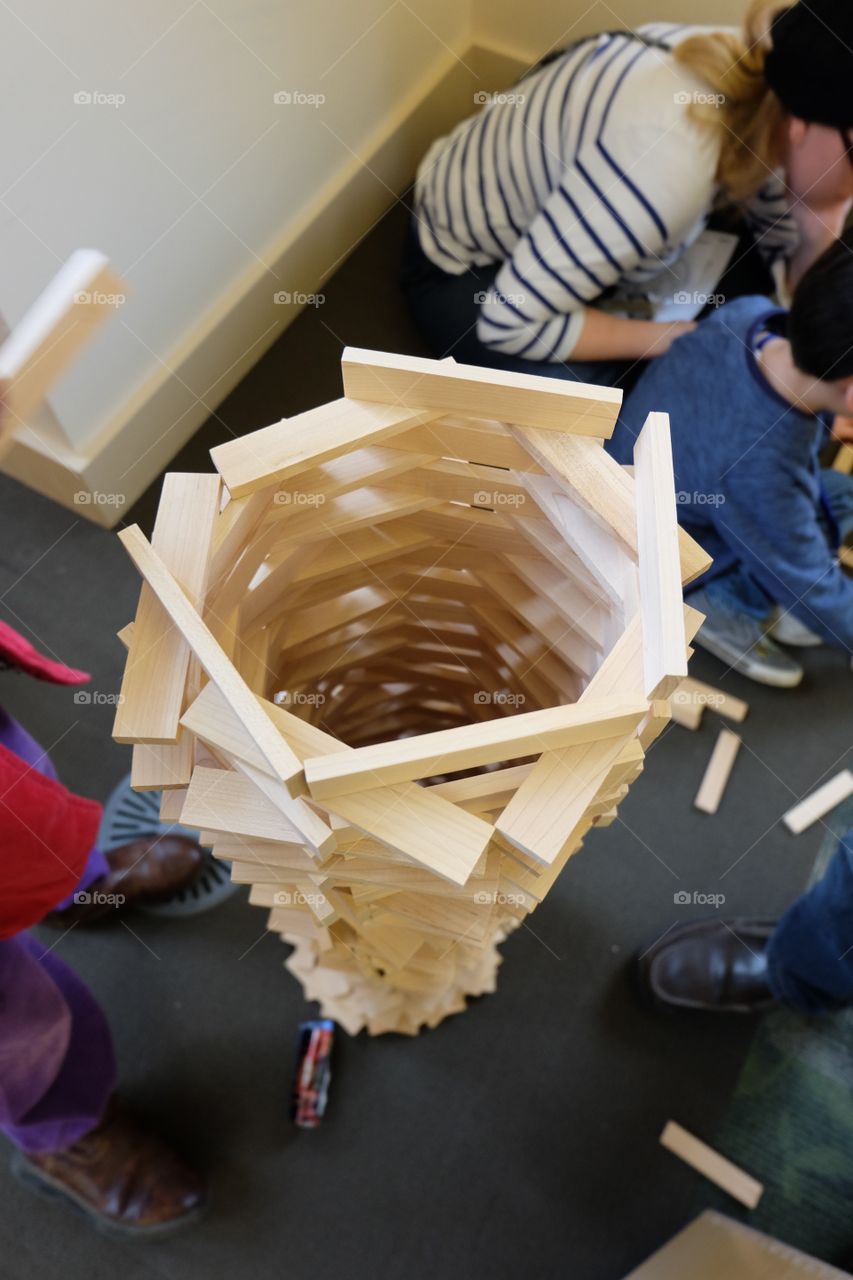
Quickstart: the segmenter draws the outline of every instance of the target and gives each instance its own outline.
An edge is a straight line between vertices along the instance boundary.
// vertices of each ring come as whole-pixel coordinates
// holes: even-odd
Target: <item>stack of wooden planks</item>
[[[347,348],[342,398],[214,449],[215,475],[168,475],[150,543],[135,526],[119,535],[144,580],[136,617],[120,634],[129,649],[114,735],[133,746],[133,786],[163,791],[163,812],[201,830],[203,840],[268,914],[268,926],[295,948],[286,963],[310,998],[349,1031],[415,1033],[464,1008],[467,997],[495,990],[500,942],[536,908],[591,828],[609,823],[669,715],[668,699],[686,674],[688,647],[702,617],[683,605],[682,585],[708,567],[705,553],[678,529],[667,418],[651,413],[637,444],[632,475],[601,448],[616,422],[619,392],[568,382]]]

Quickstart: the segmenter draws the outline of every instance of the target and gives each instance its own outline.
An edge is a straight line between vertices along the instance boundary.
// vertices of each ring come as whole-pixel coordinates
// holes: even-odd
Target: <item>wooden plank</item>
[[[181,822],[187,825],[278,842],[302,843],[302,833],[245,777],[235,772],[196,766],[181,812]]]
[[[171,620],[151,587],[143,582],[112,733],[117,742],[175,743],[178,738],[190,660],[190,647]],[[218,476],[170,473],[164,479],[162,495],[152,538],[152,546],[193,610],[198,610],[203,599],[208,575],[213,527],[219,511],[220,485]]]
[[[669,1121],[661,1134],[660,1143],[669,1151],[748,1208],[755,1210],[763,1194],[764,1186],[744,1171],[673,1121]]]
[[[391,849],[399,851],[436,874],[459,885],[465,884],[490,841],[493,829],[489,823],[457,807],[430,790],[408,782],[400,782],[391,787],[360,790],[357,794],[338,795],[328,802],[328,809]]]
[[[724,728],[719,735],[694,802],[696,808],[708,814],[716,814],[726,786],[738,751],[741,745],[741,738]]]
[[[513,434],[524,443],[549,474],[565,482],[569,492],[581,501],[585,507],[611,528],[633,554],[637,554],[636,495],[633,471],[620,466],[592,440],[515,427]],[[711,559],[699,544],[679,527],[678,536],[682,584],[688,583],[710,568]]]
[[[396,782],[409,781],[434,775],[514,759],[558,747],[593,741],[608,732],[631,731],[638,714],[647,711],[645,700],[617,698],[577,706],[556,707],[483,722],[327,756],[305,759],[305,773],[312,795],[322,799]]]
[[[234,499],[299,475],[310,468],[362,446],[388,439],[399,432],[431,420],[437,415],[422,406],[403,408],[397,400],[386,406],[375,404],[359,404],[351,397],[331,402],[216,447],[211,452],[211,457]]]
[[[749,703],[707,683],[688,677],[683,679],[672,696],[673,718],[677,718],[676,713],[676,703],[685,708],[689,707],[698,708],[700,718],[702,710],[706,707],[727,718],[736,722],[742,722],[748,714]]]
[[[285,783],[292,794],[299,795],[304,789],[300,762],[259,706],[254,695],[239,675],[180,587],[137,526],[130,526],[118,535],[135,564],[180,632],[247,732],[252,737],[273,775]]]
[[[488,418],[528,426],[606,438],[612,435],[622,399],[621,391],[569,381],[462,364],[447,365],[440,361],[347,347],[342,354],[342,369],[345,395],[351,399]]]
[[[783,816],[783,820],[788,830],[795,834],[799,834],[847,799],[853,792],[853,771],[844,769],[790,809]]]
[[[643,631],[645,693],[649,699],[669,697],[687,673],[687,665],[673,465],[668,414],[650,413],[635,443],[634,457],[641,612]]]
[[[94,250],[75,250],[0,346],[0,379],[10,383],[6,396],[7,411],[19,422],[25,422],[53,385],[109,315],[114,315],[127,290],[103,254]]]
[[[599,741],[544,752],[496,822],[496,831],[514,846],[546,865],[552,864],[585,816],[589,807],[606,784],[610,773],[626,744],[625,731],[614,736],[604,737]],[[638,725],[646,708],[636,714],[634,726]]]

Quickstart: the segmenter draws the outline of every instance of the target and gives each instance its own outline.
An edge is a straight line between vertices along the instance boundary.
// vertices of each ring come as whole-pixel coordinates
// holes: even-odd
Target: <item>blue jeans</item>
[[[843,838],[823,878],[794,903],[782,917],[771,938],[768,951],[769,980],[774,996],[787,1006],[808,1014],[826,1013],[853,1002],[853,829]]]
[[[400,275],[400,284],[419,333],[430,351],[438,358],[450,356],[463,363],[628,389],[635,383],[645,365],[645,361],[576,361],[568,363],[529,360],[504,354],[491,349],[479,341],[476,332],[480,304],[476,295],[490,291],[501,262],[482,267],[470,267],[461,275],[449,274],[430,261],[420,246],[416,222],[412,218],[408,229]]]
[[[776,604],[756,578],[741,563],[737,563],[715,575],[706,581],[696,584],[717,606],[762,619],[767,617]],[[842,544],[853,534],[853,476],[825,468],[821,477],[825,498]],[[834,541],[830,524],[822,515],[821,522],[829,542]]]

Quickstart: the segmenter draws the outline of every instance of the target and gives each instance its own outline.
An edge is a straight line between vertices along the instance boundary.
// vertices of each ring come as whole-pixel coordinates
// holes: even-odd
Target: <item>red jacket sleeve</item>
[[[59,783],[43,776],[6,747],[0,746],[0,939],[12,936],[36,923],[74,889],[82,874],[99,828],[101,806],[93,801],[76,796]]]

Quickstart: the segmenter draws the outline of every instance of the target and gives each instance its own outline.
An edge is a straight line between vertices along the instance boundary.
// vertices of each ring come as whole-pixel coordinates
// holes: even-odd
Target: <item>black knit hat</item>
[[[853,126],[853,0],[800,0],[792,6],[780,12],[773,21],[771,32],[772,47],[765,58],[765,78],[789,114],[806,121],[843,129]]]

